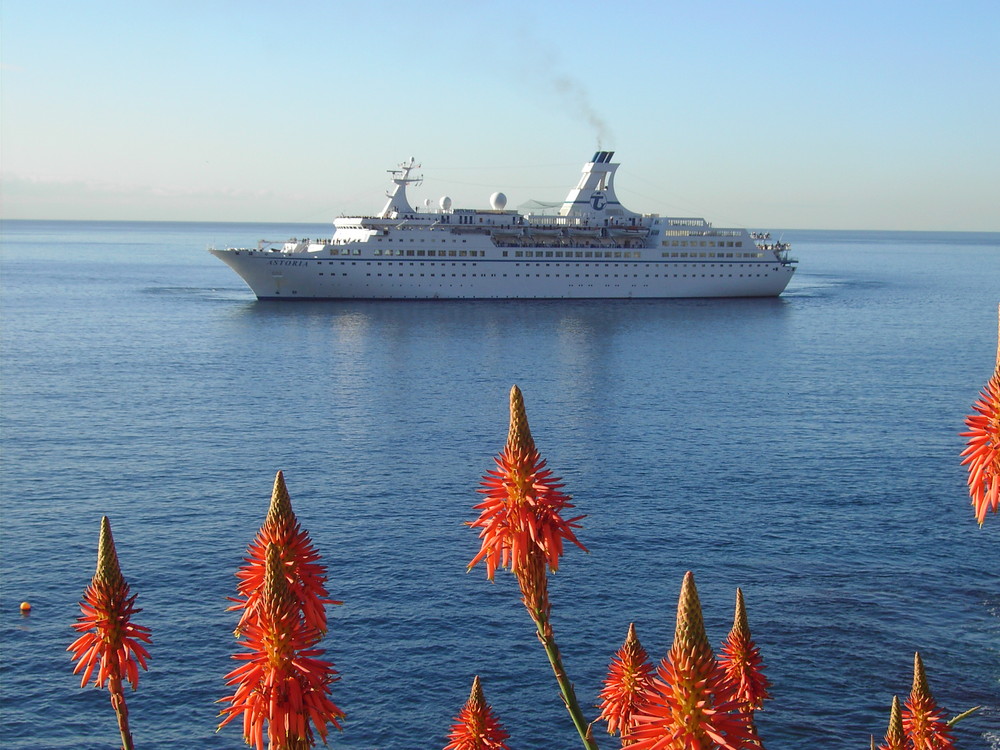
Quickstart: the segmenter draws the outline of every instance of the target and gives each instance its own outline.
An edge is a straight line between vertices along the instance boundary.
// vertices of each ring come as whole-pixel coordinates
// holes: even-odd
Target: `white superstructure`
[[[785,289],[796,268],[785,244],[770,241],[770,235],[739,228],[719,229],[700,218],[671,218],[633,212],[623,207],[615,194],[613,152],[599,150],[584,168],[579,182],[554,215],[508,211],[503,193],[491,195],[491,209],[455,209],[447,196],[434,208],[416,209],[409,204],[405,188],[420,181],[413,158],[391,171],[393,186],[379,215],[336,218],[330,240],[294,240],[271,246],[262,243],[256,248],[213,248],[209,251],[232,267],[260,299],[477,299],[544,298],[668,298],[777,296]]]

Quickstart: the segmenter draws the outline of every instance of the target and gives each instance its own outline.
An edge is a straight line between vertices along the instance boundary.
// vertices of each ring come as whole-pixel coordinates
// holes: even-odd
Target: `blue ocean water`
[[[977,704],[986,708],[955,728],[960,748],[1000,748],[1000,516],[974,524],[958,457],[963,418],[993,369],[1000,295],[1000,234],[786,231],[801,266],[784,296],[765,300],[260,303],[205,246],[328,233],[328,226],[4,221],[0,262],[0,446],[2,453],[0,744],[5,748],[117,748],[117,728],[104,691],[80,688],[66,651],[82,594],[94,570],[100,516],[110,516],[121,563],[153,635],[152,660],[128,706],[138,747],[242,747],[236,724],[214,733],[224,676],[234,665],[233,614],[225,611],[242,553],[264,518],[275,471],[284,470],[294,509],[327,563],[334,607],[326,647],[341,676],[332,697],[349,715],[331,747],[372,750],[439,748],[476,675],[519,749],[579,747],[512,577],[464,571],[478,547],[469,522],[479,480],[506,439],[508,388],[521,386],[536,443],[585,517],[580,535],[590,554],[570,548],[552,582],[555,633],[589,718],[609,659],[632,623],[656,660],[669,648],[682,574],[694,570],[711,641],[721,643],[731,624],[735,587],[742,587],[775,696],[757,722],[770,749],[865,747],[884,732],[891,698],[909,691],[914,650],[922,653],[933,693],[950,716]],[[602,748],[619,746],[599,730]]]

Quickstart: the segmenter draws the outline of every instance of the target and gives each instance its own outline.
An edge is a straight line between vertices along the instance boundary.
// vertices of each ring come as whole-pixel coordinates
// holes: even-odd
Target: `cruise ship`
[[[437,206],[411,207],[406,188],[421,183],[414,158],[389,171],[393,182],[386,204],[376,216],[336,217],[330,239],[294,239],[278,243],[260,242],[256,248],[210,248],[210,252],[229,265],[261,300],[374,299],[519,299],[775,297],[784,291],[796,269],[787,244],[771,240],[769,233],[737,228],[718,228],[701,218],[675,218],[626,210],[615,194],[614,179],[619,164],[612,161],[613,151],[598,151],[583,167],[581,178],[561,204],[531,203],[533,210],[508,210],[503,192],[492,193],[489,209],[453,208],[450,197],[442,197]]]

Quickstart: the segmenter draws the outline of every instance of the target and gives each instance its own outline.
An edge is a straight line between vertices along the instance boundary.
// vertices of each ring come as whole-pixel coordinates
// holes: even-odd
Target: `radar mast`
[[[392,176],[394,187],[391,192],[385,193],[389,199],[379,215],[379,218],[395,218],[404,214],[413,213],[414,209],[410,205],[406,196],[406,186],[411,185],[419,185],[422,181],[422,176],[410,176],[413,169],[418,169],[422,166],[416,163],[412,156],[409,161],[400,163],[397,169],[387,170]]]

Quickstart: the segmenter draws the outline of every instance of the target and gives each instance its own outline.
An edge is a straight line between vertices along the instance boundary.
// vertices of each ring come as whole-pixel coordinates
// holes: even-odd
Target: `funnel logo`
[[[606,205],[607,201],[604,195],[599,193],[594,193],[591,197],[590,202],[593,208],[598,211],[602,210]]]

